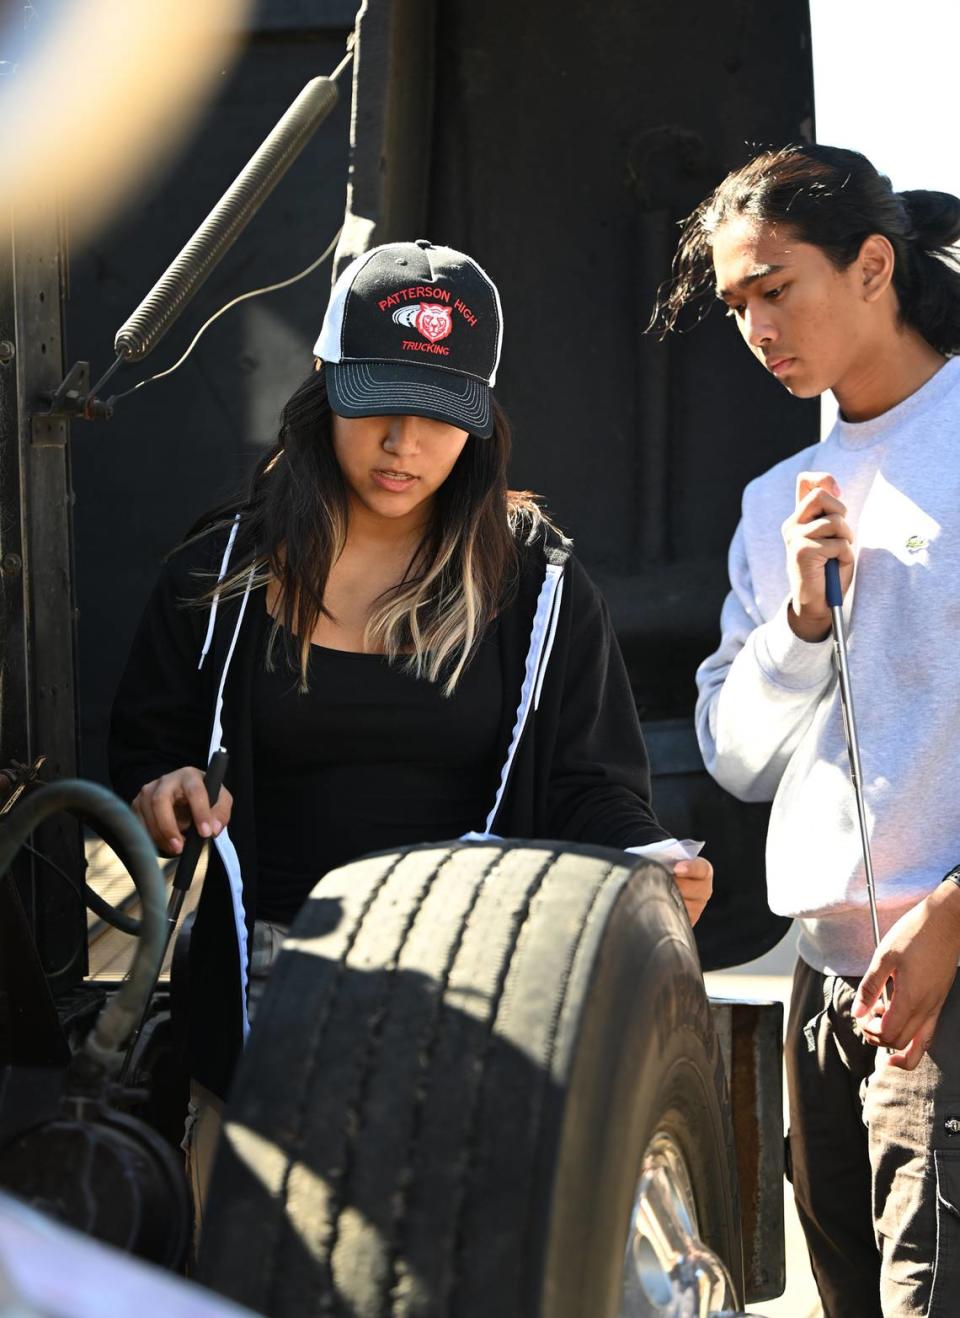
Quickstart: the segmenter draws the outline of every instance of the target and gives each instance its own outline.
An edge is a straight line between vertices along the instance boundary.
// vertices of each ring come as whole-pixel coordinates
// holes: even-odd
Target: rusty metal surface
[[[784,1159],[782,1060],[783,1005],[779,1002],[754,1002],[710,998],[730,1092],[741,1200],[745,1299],[748,1304],[781,1296],[786,1286],[786,1270],[783,1193]]]
[[[63,375],[62,314],[66,269],[61,217],[39,207],[34,213],[20,213],[0,226],[0,336],[16,343],[16,353],[0,374],[0,587],[3,597],[3,680],[0,689],[0,738],[3,760],[28,763],[44,755],[43,778],[74,776],[78,762],[76,706],[72,495],[67,422],[41,415]],[[86,968],[85,923],[81,893],[83,858],[79,825],[73,818],[61,816],[43,822],[33,841],[37,853],[16,858],[13,873],[45,972],[55,993],[79,982]]]

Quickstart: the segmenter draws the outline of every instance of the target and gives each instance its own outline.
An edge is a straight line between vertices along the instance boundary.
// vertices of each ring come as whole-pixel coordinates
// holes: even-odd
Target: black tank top
[[[311,646],[308,693],[297,692],[297,678],[280,652],[273,672],[259,664],[253,687],[253,721],[258,872],[257,918],[289,924],[319,878],[332,869],[373,851],[422,842],[446,840],[482,827],[495,794],[499,771],[502,683],[495,625],[487,634],[451,698],[444,697],[438,685],[413,677],[383,657]]]

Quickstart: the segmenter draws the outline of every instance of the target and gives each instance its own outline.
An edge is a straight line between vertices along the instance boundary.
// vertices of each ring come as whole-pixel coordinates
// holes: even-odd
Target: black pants
[[[790,1110],[790,1142],[796,1200],[826,1318],[955,1318],[960,1312],[960,979],[946,1000],[930,1050],[913,1073],[889,1066],[872,1046],[863,1041],[850,1015],[858,980],[821,975],[800,961],[796,967],[785,1046]]]

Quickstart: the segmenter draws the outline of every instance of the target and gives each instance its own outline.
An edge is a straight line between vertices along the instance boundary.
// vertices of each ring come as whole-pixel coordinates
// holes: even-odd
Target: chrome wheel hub
[[[721,1259],[700,1240],[692,1186],[683,1157],[672,1137],[662,1131],[653,1137],[644,1156],[634,1198],[624,1263],[619,1318],[709,1318],[735,1309],[736,1299],[730,1276]]]

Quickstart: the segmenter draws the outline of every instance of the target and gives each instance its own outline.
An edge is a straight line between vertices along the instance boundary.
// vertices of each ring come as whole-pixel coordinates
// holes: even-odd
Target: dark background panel
[[[259,452],[275,440],[281,405],[312,366],[312,349],[328,298],[331,266],[329,262],[296,286],[241,304],[212,326],[180,371],[120,401],[112,422],[73,425],[81,743],[84,774],[105,781],[105,741],[109,708],[136,622],[163,557],[200,513],[240,486]],[[122,218],[72,259],[67,325],[68,359],[89,358],[96,376],[111,361],[114,334],[173,258],[308,80],[331,72],[341,60],[357,4],[272,2],[259,8],[246,48],[176,162]],[[340,84],[340,103],[165,339],[142,364],[122,368],[110,386],[118,392],[175,362],[209,314],[244,291],[284,279],[309,265],[324,249],[342,222],[349,136],[350,75]]]
[[[501,284],[505,322],[504,358],[498,391],[515,424],[514,481],[539,491],[609,595],[643,712],[650,718],[690,712],[694,664],[716,645],[718,611],[726,586],[725,558],[745,481],[818,436],[818,405],[799,403],[759,370],[718,308],[699,329],[661,344],[645,333],[658,283],[666,277],[680,222],[730,167],[748,158],[748,142],[786,143],[812,132],[812,85],[805,5],[685,6],[664,0],[596,5],[492,2],[439,5],[428,236],[469,250]]]

